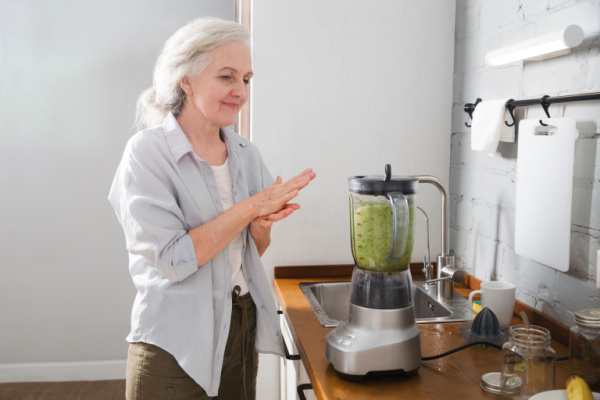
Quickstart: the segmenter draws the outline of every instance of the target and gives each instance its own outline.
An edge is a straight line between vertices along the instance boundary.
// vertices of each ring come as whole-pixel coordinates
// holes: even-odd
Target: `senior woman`
[[[255,399],[258,352],[282,355],[283,349],[274,298],[260,259],[270,242],[270,227],[298,209],[300,205],[289,202],[315,177],[315,173],[309,169],[285,182],[271,177],[257,148],[250,142],[223,127],[232,125],[247,99],[252,70],[248,30],[237,23],[211,18],[202,18],[191,22],[177,31],[165,44],[154,70],[153,87],[144,92],[138,101],[137,124],[141,130],[129,140],[115,176],[109,199],[124,230],[130,270],[137,292],[131,317],[126,388],[128,399],[188,398]]]

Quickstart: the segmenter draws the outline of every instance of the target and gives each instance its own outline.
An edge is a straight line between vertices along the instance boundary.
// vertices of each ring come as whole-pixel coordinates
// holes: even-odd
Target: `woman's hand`
[[[292,212],[299,209],[300,205],[293,203],[295,204],[286,204],[283,209],[276,213],[267,216],[255,218],[250,225],[250,233],[254,240],[259,255],[262,256],[270,244],[270,233],[273,223],[281,220],[292,214]]]
[[[250,232],[256,244],[259,254],[263,254],[270,242],[270,229],[273,223],[287,217],[294,211],[301,207],[297,204],[287,202],[297,196],[300,190],[307,186],[310,181],[317,175],[309,169],[283,183],[280,176],[271,186],[256,194],[237,203],[212,221],[188,230],[193,243],[199,267],[213,258],[220,252],[250,223]]]
[[[286,203],[292,198],[296,196],[300,190],[308,185],[308,183],[317,175],[309,169],[283,184],[279,176],[273,185],[256,195],[259,201],[269,204],[268,198],[273,200],[272,207],[277,208],[277,201],[283,201],[287,198],[280,209],[270,214],[260,215],[251,222],[250,227],[250,233],[253,238],[260,256],[265,252],[270,243],[270,235],[271,227],[274,223],[287,217],[300,208],[300,205],[296,203]],[[259,207],[259,213],[263,212]],[[264,209],[268,209],[267,205]]]
[[[300,205],[296,203],[288,203],[278,212],[265,216],[255,218],[252,223],[266,228],[271,227],[274,223],[279,221],[287,217],[297,210],[300,209]]]
[[[271,222],[270,226],[274,222],[278,221],[288,216],[295,210],[299,208],[299,204],[288,204],[288,202],[297,196],[300,190],[307,186],[316,175],[310,168],[298,175],[283,183],[282,178],[278,177],[272,185],[260,192],[250,198],[254,203],[257,210],[257,218],[262,218],[265,222]]]

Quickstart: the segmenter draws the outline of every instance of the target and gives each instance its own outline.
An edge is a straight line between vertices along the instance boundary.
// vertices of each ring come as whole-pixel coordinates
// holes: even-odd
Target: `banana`
[[[575,375],[571,375],[566,382],[566,388],[569,400],[593,400],[593,396],[591,390],[586,382],[579,376]]]

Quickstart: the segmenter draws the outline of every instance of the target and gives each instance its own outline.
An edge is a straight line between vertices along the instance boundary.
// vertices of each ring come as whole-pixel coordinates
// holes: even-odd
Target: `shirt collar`
[[[192,146],[179,125],[176,119],[170,111],[165,118],[162,125],[168,145],[170,149],[171,153],[177,163],[186,153],[194,152]]]
[[[177,162],[187,153],[193,153],[193,148],[191,144],[175,118],[170,111],[165,118],[162,125],[170,151],[176,162]],[[223,137],[226,143],[229,157],[235,157],[239,155],[247,145],[241,138],[239,135],[232,132],[225,128],[221,128],[222,137]]]

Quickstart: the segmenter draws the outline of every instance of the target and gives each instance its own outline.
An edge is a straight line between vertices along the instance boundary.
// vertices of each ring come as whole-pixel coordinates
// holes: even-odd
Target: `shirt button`
[[[166,389],[166,394],[169,395],[170,395],[174,394],[175,390],[172,386],[168,386]]]
[[[278,337],[280,336],[280,332],[278,330],[276,333],[277,338]]]

